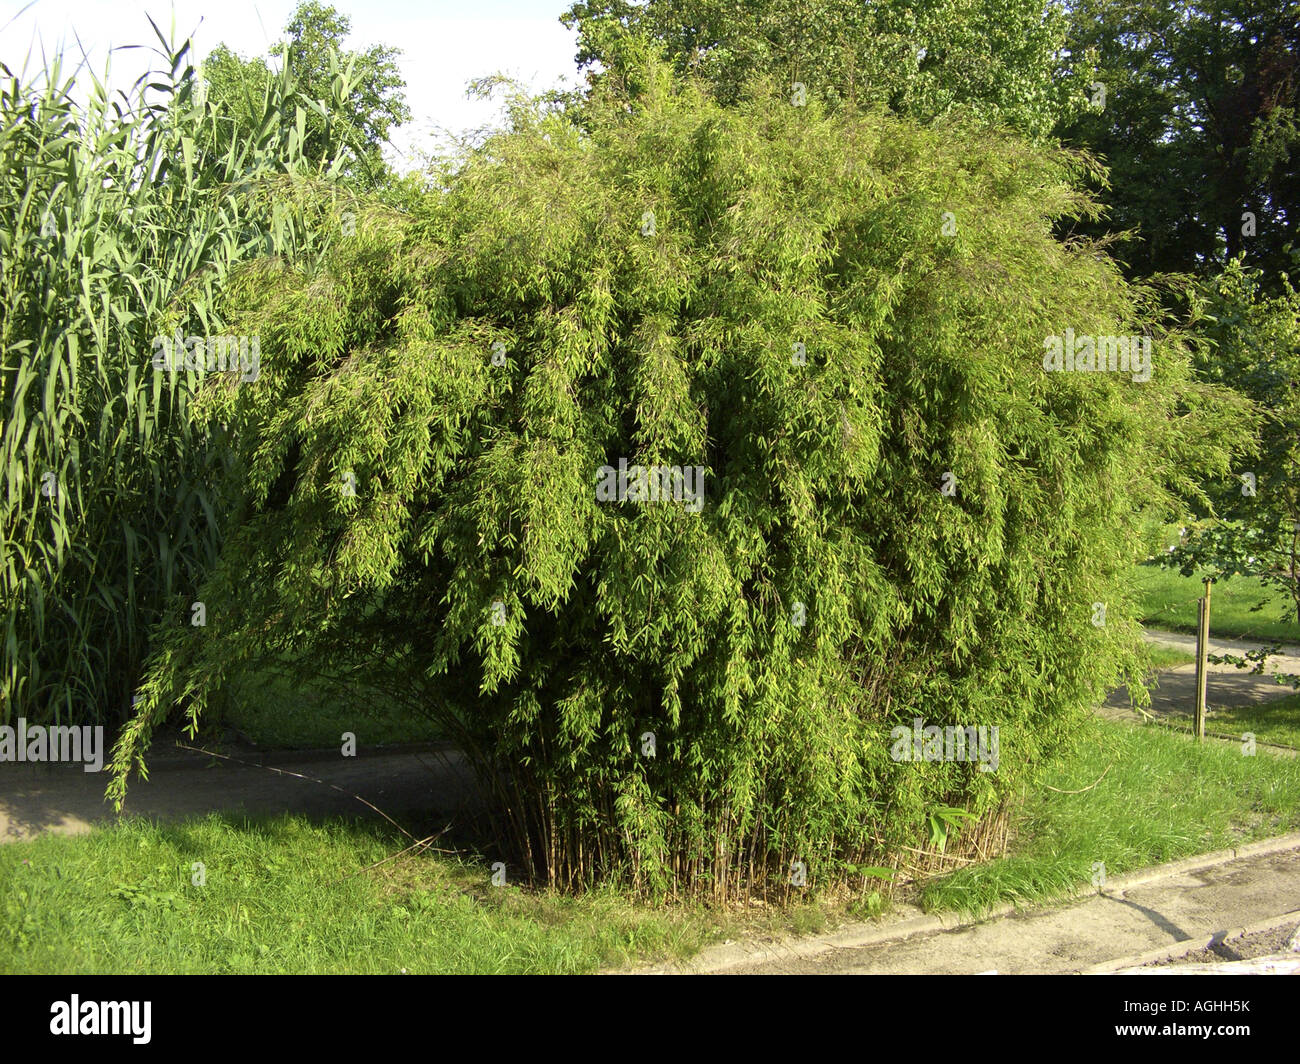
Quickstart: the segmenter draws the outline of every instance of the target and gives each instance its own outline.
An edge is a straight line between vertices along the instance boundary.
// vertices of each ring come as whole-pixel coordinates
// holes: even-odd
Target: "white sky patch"
[[[379,42],[403,50],[399,60],[413,119],[394,133],[386,156],[400,169],[412,168],[433,146],[433,136],[441,130],[457,134],[498,122],[500,100],[467,100],[464,91],[469,80],[499,72],[520,80],[534,92],[581,83],[575,67],[576,38],[558,19],[570,4],[565,0],[337,0],[332,5],[353,21],[346,47],[359,51]],[[243,56],[263,55],[282,35],[297,0],[47,0],[4,0],[0,5],[0,59],[18,74],[26,63],[29,75],[43,67],[41,53],[65,52],[65,79],[87,53],[90,69],[102,76],[112,49],[110,87],[125,90],[147,68],[151,57],[142,49],[123,49],[124,45],[157,45],[146,16],[148,12],[166,35],[174,23],[177,41],[191,35],[198,60],[222,42]]]

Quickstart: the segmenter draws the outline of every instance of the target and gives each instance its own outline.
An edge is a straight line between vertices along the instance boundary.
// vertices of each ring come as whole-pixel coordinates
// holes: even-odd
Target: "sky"
[[[399,66],[406,81],[406,100],[414,118],[394,133],[387,157],[402,170],[416,163],[438,129],[459,133],[496,122],[500,100],[466,100],[467,81],[500,71],[521,80],[535,91],[577,82],[574,35],[558,21],[572,0],[325,0],[353,21],[347,48],[360,51],[376,43],[400,48]],[[155,42],[146,12],[166,34],[174,22],[178,41],[191,36],[199,59],[220,42],[244,56],[263,55],[280,36],[298,0],[34,0],[0,0],[0,59],[18,74],[30,52],[29,71],[40,70],[42,45],[48,54],[65,45],[65,57],[80,56],[84,46],[92,69],[102,74],[112,48],[111,86],[126,89],[146,67],[146,53],[138,49],[121,50],[120,46]]]

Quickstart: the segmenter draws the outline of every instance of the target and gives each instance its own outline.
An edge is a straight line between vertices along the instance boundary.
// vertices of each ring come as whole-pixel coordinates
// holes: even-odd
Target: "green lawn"
[[[404,857],[356,874],[399,850],[405,841],[371,828],[335,823],[319,826],[293,816],[256,820],[214,816],[166,826],[130,819],[84,836],[49,836],[0,846],[0,973],[399,973],[574,973],[690,955],[711,942],[749,932],[815,932],[862,912],[861,904],[813,903],[760,916],[712,911],[698,905],[645,906],[609,890],[574,898],[490,883],[491,870],[479,860],[436,854]],[[1238,747],[1209,743],[1199,746],[1180,734],[1098,720],[1044,781],[1064,791],[1096,786],[1076,796],[1042,789],[1025,803],[1010,856],[930,881],[920,896],[926,908],[979,912],[1005,899],[1030,903],[1055,899],[1087,886],[1095,862],[1104,861],[1108,875],[1300,828],[1300,759],[1242,755]],[[195,861],[205,863],[205,885],[190,882]]]
[[[1264,587],[1256,576],[1239,576],[1213,585],[1211,600],[1211,634],[1220,637],[1279,641],[1287,643],[1300,643],[1300,627],[1294,620],[1293,605],[1289,620],[1282,620],[1283,611],[1289,600],[1279,590]],[[1199,577],[1181,577],[1177,571],[1150,564],[1137,565],[1137,581],[1141,596],[1140,620],[1148,627],[1194,633],[1197,625],[1197,601],[1203,592],[1203,585]],[[1265,608],[1258,611],[1251,610],[1261,600],[1267,600]]]
[[[1037,903],[1064,897],[1090,887],[1095,863],[1103,862],[1107,876],[1300,829],[1300,760],[1261,752],[1246,758],[1239,746],[1213,742],[1197,744],[1188,736],[1153,727],[1098,720],[1093,723],[1094,734],[1085,736],[1044,782],[1059,791],[1043,789],[1031,796],[1020,813],[1016,838],[1008,856],[931,880],[922,890],[922,903],[928,910],[945,909],[979,914],[1002,902]],[[1088,788],[1081,794],[1058,793]]]
[[[160,827],[137,819],[80,837],[52,836],[0,846],[0,889],[5,909],[0,935],[0,971],[31,973],[401,973],[584,973],[634,958],[685,956],[720,931],[703,909],[636,907],[610,891],[576,900],[491,884],[488,867],[438,855],[403,858],[363,874],[352,874],[402,848],[399,840],[342,824],[316,826],[294,817],[257,821],[215,817]],[[206,865],[206,885],[191,884],[194,861]]]
[[[1154,644],[1148,646],[1152,667],[1156,670],[1166,669],[1188,664],[1193,664],[1197,658],[1194,653],[1179,648]]]
[[[1240,735],[1251,731],[1259,741],[1300,748],[1300,693],[1260,704],[1235,708],[1212,707],[1207,724],[1209,730],[1227,734]]]

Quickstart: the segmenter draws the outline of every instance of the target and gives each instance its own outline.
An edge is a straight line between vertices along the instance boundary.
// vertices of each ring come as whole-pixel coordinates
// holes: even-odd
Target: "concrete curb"
[[[1175,960],[1195,951],[1253,934],[1300,922],[1300,909],[1285,914],[1268,918],[1243,926],[1216,932],[1207,937],[1200,937],[1184,940],[1169,946],[1161,947],[1142,953],[1100,963],[1081,970],[1078,974],[1085,975],[1113,974],[1122,969],[1138,967],[1154,962]]]
[[[789,936],[773,942],[734,942],[707,948],[689,961],[601,973],[634,975],[719,974],[742,966],[786,959],[806,959],[839,949],[860,947],[905,939],[911,936],[966,927],[1027,910],[1013,903],[1003,903],[976,919],[963,918],[953,913],[906,916],[879,924],[855,923],[828,935],[807,937]],[[1163,880],[1220,866],[1242,858],[1285,852],[1300,848],[1300,832],[1177,860],[1134,873],[1109,879],[1101,894],[1115,894]],[[1058,908],[1090,896],[1082,893],[1074,897],[1034,908]]]

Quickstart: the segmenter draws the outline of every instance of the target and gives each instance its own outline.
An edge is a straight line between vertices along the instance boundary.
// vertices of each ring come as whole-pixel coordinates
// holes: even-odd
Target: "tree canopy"
[[[312,0],[303,0],[292,14],[284,30],[286,37],[270,47],[269,54],[291,70],[304,120],[303,152],[308,160],[330,163],[338,160],[345,175],[361,187],[375,187],[391,176],[381,154],[393,128],[412,117],[403,92],[405,84],[396,62],[400,50],[377,44],[363,51],[349,51],[345,46],[352,20],[329,5]],[[265,57],[243,58],[221,43],[205,59],[202,70],[208,97],[228,120],[218,125],[220,151],[232,136],[254,134],[264,112],[265,97],[278,76]],[[323,110],[311,104],[330,99],[346,84],[342,109]],[[290,107],[276,116],[288,129],[297,121],[297,110]]]
[[[1265,288],[1276,293],[1280,272],[1294,269],[1300,258],[1295,232],[1300,215],[1300,4],[1294,0],[1147,0],[1119,5],[1105,0],[1071,0],[1069,49],[1097,57],[1097,106],[1061,124],[1058,131],[1067,143],[1087,147],[1106,161],[1111,186],[1105,195],[1110,217],[1086,231],[1136,232],[1119,252],[1135,277],[1176,270],[1208,277],[1239,256],[1248,268],[1262,269]]]
[[[579,0],[563,15],[564,24],[578,30],[580,67],[618,67],[620,42],[630,32],[661,43],[677,72],[701,78],[723,104],[734,104],[749,78],[770,75],[787,88],[797,82],[827,104],[883,105],[924,122],[960,110],[981,121],[1003,124],[1039,138],[1083,105],[1087,71],[1061,64],[1066,23],[1062,6],[1049,0],[832,0],[812,4],[795,0],[649,0],[641,5],[622,0]]]
[[[1214,518],[1209,507],[1198,507],[1188,533],[1167,561],[1180,567],[1187,576],[1199,571],[1223,580],[1245,572],[1286,593],[1290,614],[1300,624],[1300,296],[1284,275],[1282,293],[1269,296],[1260,271],[1246,269],[1236,259],[1206,285],[1205,302],[1196,309],[1204,318],[1198,330],[1201,340],[1195,364],[1200,377],[1238,390],[1253,402],[1259,415],[1258,435],[1231,476],[1213,481],[1210,493]]]

